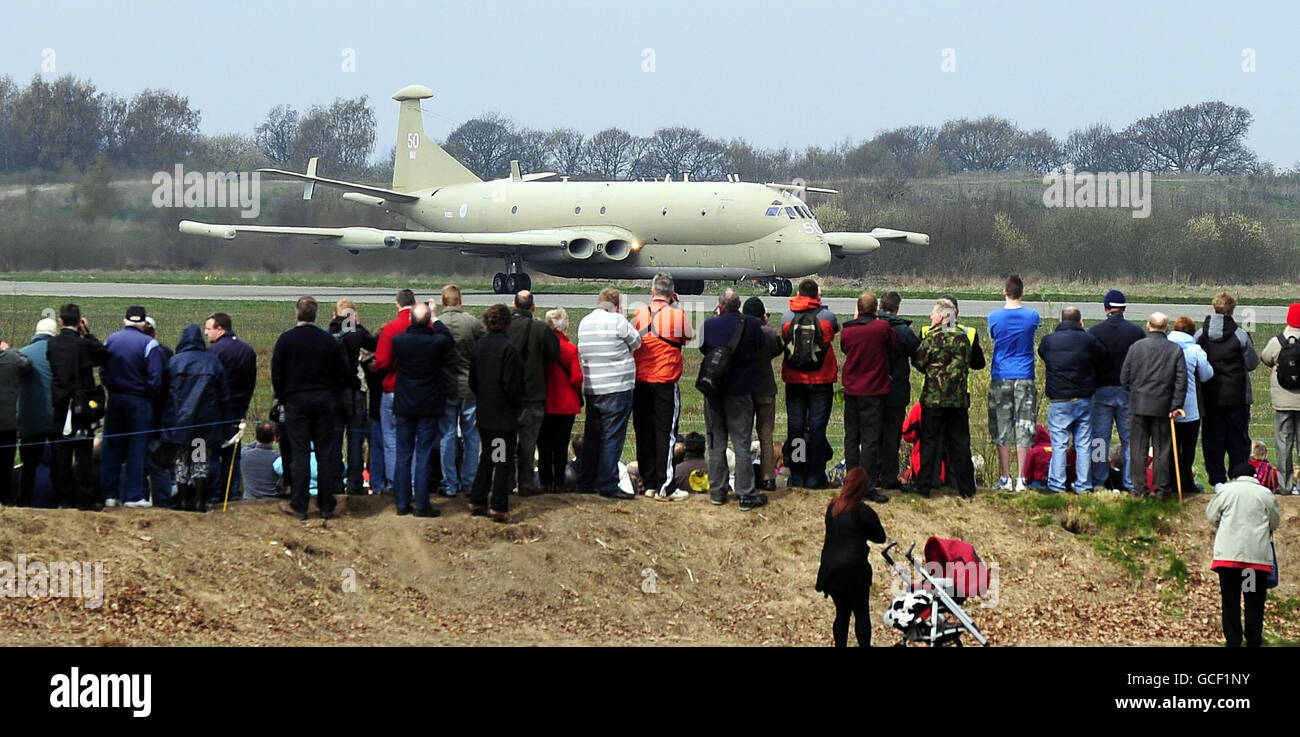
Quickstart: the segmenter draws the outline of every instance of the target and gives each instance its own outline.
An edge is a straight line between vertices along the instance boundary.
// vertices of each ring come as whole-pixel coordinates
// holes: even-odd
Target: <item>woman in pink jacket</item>
[[[541,488],[544,493],[556,493],[562,491],[574,418],[581,408],[582,389],[584,377],[576,346],[567,338],[568,314],[562,307],[546,312],[547,324],[556,332],[560,345],[557,359],[546,366],[547,392],[544,416],[539,434],[538,447],[538,466]]]

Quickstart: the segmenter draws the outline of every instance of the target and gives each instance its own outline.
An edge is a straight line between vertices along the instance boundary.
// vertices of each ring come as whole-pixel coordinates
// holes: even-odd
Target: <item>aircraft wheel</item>
[[[769,296],[781,296],[782,286],[779,280],[772,279],[766,282],[766,286]]]
[[[521,273],[518,275],[519,283],[519,290],[532,290],[531,277],[528,273]]]
[[[793,293],[793,285],[791,281],[787,279],[781,279],[781,292],[779,296],[790,297]]]
[[[514,274],[505,275],[504,286],[504,294],[513,294],[519,291],[518,284],[519,283],[518,276]]]
[[[492,283],[494,293],[498,294],[502,294],[506,292],[506,274],[499,272],[494,275]]]

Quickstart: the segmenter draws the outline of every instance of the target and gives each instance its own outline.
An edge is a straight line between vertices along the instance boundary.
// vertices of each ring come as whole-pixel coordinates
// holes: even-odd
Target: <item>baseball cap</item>
[[[1112,289],[1107,292],[1103,301],[1104,307],[1108,309],[1114,307],[1123,308],[1127,307],[1125,296],[1120,290]]]
[[[124,322],[125,325],[138,327],[143,326],[146,322],[146,309],[142,306],[129,306],[126,311]]]

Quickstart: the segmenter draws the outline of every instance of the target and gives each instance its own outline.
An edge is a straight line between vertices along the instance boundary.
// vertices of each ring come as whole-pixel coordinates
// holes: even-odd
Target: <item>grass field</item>
[[[491,291],[491,275],[454,276],[414,271],[382,273],[250,272],[228,271],[70,271],[5,272],[0,279],[14,281],[198,284],[358,287],[391,289],[397,283],[418,290],[435,291],[448,283],[456,283],[466,290]],[[1235,295],[1240,303],[1259,306],[1286,305],[1300,299],[1300,292],[1291,284],[1230,285],[1167,283],[1131,283],[1119,284],[1041,280],[1026,272],[1026,301],[1099,303],[1106,291],[1117,286],[1123,290],[1129,302],[1207,305],[1218,292],[1225,291]],[[1001,299],[1002,281],[988,279],[935,287],[933,280],[923,276],[871,274],[865,271],[862,279],[818,278],[826,297],[856,297],[864,288],[881,289],[884,284],[910,298],[936,298],[942,294],[953,294],[960,300]],[[646,280],[598,280],[564,279],[534,273],[534,291],[595,294],[610,284],[635,294],[646,291]],[[747,282],[739,285],[744,294],[767,295],[764,288]],[[731,282],[710,282],[706,293],[713,294]],[[412,265],[416,267],[429,261],[420,260]]]
[[[186,323],[200,323],[215,310],[231,313],[236,333],[258,350],[259,380],[250,409],[250,418],[266,418],[271,402],[270,359],[276,336],[293,325],[293,305],[253,301],[149,300],[145,307],[158,321],[161,338],[173,347]],[[43,310],[56,310],[62,300],[50,297],[3,296],[0,300],[0,326],[6,339],[17,346],[26,345]],[[971,430],[973,452],[983,454],[988,475],[996,476],[997,452],[989,443],[986,402],[990,374],[987,369],[975,373],[972,382]],[[681,389],[682,403],[681,432],[704,431],[703,397],[693,386],[701,357],[697,345],[689,345],[684,352],[686,364]],[[120,327],[125,308],[139,300],[94,298],[78,300],[96,335],[102,339]],[[1268,400],[1268,373],[1262,368],[1252,375],[1255,402],[1252,409],[1251,436],[1273,445],[1273,412]],[[843,457],[844,427],[842,397],[838,396],[826,431],[837,460]],[[389,307],[361,305],[360,323],[376,332],[394,315]],[[961,321],[979,331],[986,356],[992,357],[985,319],[972,317]],[[1037,374],[1039,389],[1039,422],[1046,424],[1046,403],[1043,399],[1044,370],[1039,359]],[[776,437],[783,440],[786,421],[783,400],[779,395],[777,405]],[[576,339],[578,323],[588,310],[570,310],[570,339]],[[1261,350],[1266,337],[1277,333],[1279,326],[1261,325],[1255,336]],[[623,458],[633,459],[634,434],[630,425]],[[913,399],[920,395],[921,375],[912,371]],[[1055,328],[1056,320],[1045,317],[1038,338]],[[1203,464],[1199,452],[1196,465],[1198,479],[1204,481]],[[764,300],[774,313],[784,300]],[[544,296],[539,297],[538,314],[548,308]],[[692,317],[697,327],[705,316],[697,314]],[[1189,314],[1199,323],[1203,316],[1198,311]],[[484,308],[467,308],[473,314],[481,314]],[[574,432],[580,432],[582,417],[578,417]],[[842,322],[852,315],[840,315]],[[251,425],[246,434],[251,438]],[[778,384],[780,367],[777,361]]]

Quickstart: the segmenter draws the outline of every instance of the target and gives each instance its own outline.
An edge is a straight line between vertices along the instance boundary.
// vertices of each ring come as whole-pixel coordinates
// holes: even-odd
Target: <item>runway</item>
[[[332,302],[345,296],[364,304],[392,304],[395,289],[367,287],[314,287],[198,284],[194,285],[77,282],[0,281],[0,293],[25,296],[50,296],[70,299],[91,297],[147,300],[154,299],[194,299],[216,301],[292,301],[308,293],[323,302]],[[1157,310],[1171,316],[1188,315],[1200,323],[1212,310],[1208,302],[1203,305],[1179,304],[1131,303],[1127,311],[1129,318],[1136,321]],[[1244,303],[1236,308],[1236,321],[1249,329],[1252,324],[1284,324],[1287,308],[1283,306],[1263,306],[1256,308]],[[537,292],[538,310],[560,307],[568,309],[594,307],[597,299],[595,294],[552,294]],[[984,317],[1004,304],[998,300],[962,300],[959,305],[962,316]],[[907,299],[905,294],[899,314],[920,318],[929,314],[934,301],[927,299]],[[473,306],[484,306],[508,301],[508,297],[487,292],[465,292],[464,303]],[[1026,306],[1039,311],[1045,321],[1055,322],[1066,303],[1046,302],[1027,302]],[[707,313],[716,306],[716,294],[682,297],[693,312]],[[830,297],[823,301],[837,314],[854,314],[856,301],[852,298]],[[1085,322],[1103,319],[1104,311],[1099,301],[1074,305],[1082,311]],[[762,297],[769,311],[784,310],[789,298]],[[632,303],[649,301],[648,292],[625,294],[625,301]],[[417,292],[417,299],[437,298],[439,294]]]

